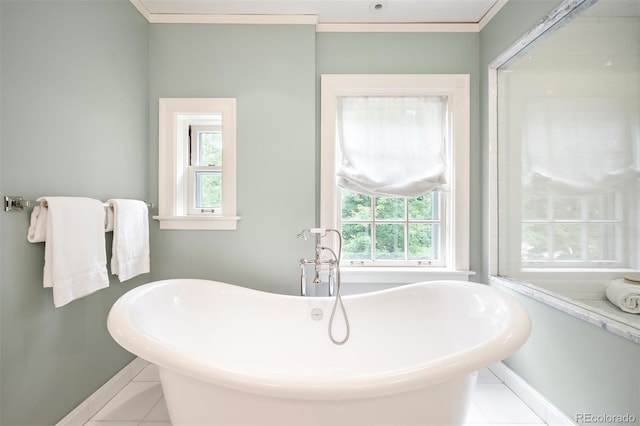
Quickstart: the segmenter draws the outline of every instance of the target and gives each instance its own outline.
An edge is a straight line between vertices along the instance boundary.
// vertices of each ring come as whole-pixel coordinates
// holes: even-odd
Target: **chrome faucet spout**
[[[307,240],[313,236],[315,244],[314,251],[314,255],[313,259],[306,259],[304,258],[300,260],[300,266],[306,274],[304,267],[309,264],[314,264],[313,283],[317,285],[322,284],[321,272],[325,264],[329,269],[329,281],[333,281],[329,286],[329,296],[334,296],[334,285],[337,271],[339,267],[339,257],[333,249],[322,245],[322,239],[327,236],[330,232],[335,232],[338,236],[341,246],[342,240],[340,232],[334,229],[328,228],[307,228],[297,234],[297,238]],[[330,254],[330,258],[322,258],[325,252]]]
[[[346,343],[350,335],[350,327],[345,308],[340,293],[341,282],[340,271],[340,261],[342,250],[343,239],[341,233],[337,229],[311,228],[302,231],[297,237],[307,239],[312,235],[315,237],[315,254],[313,260],[301,259],[299,265],[301,269],[301,295],[306,296],[306,273],[305,269],[306,265],[314,263],[314,284],[321,284],[320,271],[323,264],[328,265],[329,269],[328,282],[329,292],[329,296],[335,296],[335,302],[332,309],[329,321],[329,337],[334,344],[339,345]],[[344,337],[338,339],[334,336],[333,325],[336,312],[339,306],[345,323],[346,331]],[[337,236],[338,245],[337,254],[334,249],[322,245],[322,238],[326,237],[330,232],[334,232]],[[331,256],[331,258],[323,260],[322,255],[324,251],[328,252]]]

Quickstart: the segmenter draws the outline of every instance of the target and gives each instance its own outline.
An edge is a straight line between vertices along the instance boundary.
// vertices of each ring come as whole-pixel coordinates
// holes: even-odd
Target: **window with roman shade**
[[[346,279],[358,282],[381,280],[388,284],[410,282],[422,279],[465,278],[472,274],[469,270],[469,75],[357,75],[323,75],[321,89],[321,227],[340,229],[344,241],[342,249],[343,274]]]

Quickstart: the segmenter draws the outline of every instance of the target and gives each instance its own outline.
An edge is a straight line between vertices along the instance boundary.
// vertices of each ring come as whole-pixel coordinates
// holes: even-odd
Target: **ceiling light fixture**
[[[386,1],[373,1],[369,6],[369,10],[373,13],[380,13],[386,9]]]

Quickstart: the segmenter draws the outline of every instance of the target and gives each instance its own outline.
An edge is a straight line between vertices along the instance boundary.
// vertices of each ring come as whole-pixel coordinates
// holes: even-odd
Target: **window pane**
[[[342,251],[342,258],[348,260],[371,260],[371,224],[343,224],[342,227],[343,244]]]
[[[589,224],[587,230],[588,237],[587,240],[589,259],[594,260],[613,261],[619,258],[621,256],[617,256],[617,251],[618,243],[622,243],[622,238],[618,231],[620,227],[618,224],[606,223],[602,223],[600,224]]]
[[[222,138],[220,132],[198,132],[198,166],[222,166]]]
[[[548,205],[549,195],[545,193],[528,192],[526,191],[522,193],[522,217],[525,219],[533,220],[548,219]]]
[[[371,197],[367,195],[355,193],[347,190],[341,190],[342,198],[342,219],[349,220],[364,220],[371,219]]]
[[[408,199],[409,220],[439,220],[439,192],[432,192],[416,198],[412,198]]]
[[[196,208],[217,208],[221,207],[222,193],[222,176],[220,172],[197,171],[196,174]]]
[[[549,226],[541,224],[522,224],[522,259],[530,261],[549,260]]]
[[[554,260],[582,260],[582,224],[557,224],[554,226],[553,239],[553,246],[554,252],[553,256]]]
[[[572,219],[577,220],[581,219],[581,198],[577,197],[555,197],[553,205],[554,219]]]
[[[588,218],[591,220],[619,220],[618,213],[616,196],[613,192],[609,194],[595,195],[587,198],[588,208]]]
[[[375,213],[377,219],[386,220],[400,220],[404,219],[405,215],[405,198],[376,197],[376,202]]]
[[[408,258],[411,260],[419,260],[423,259],[428,260],[432,260],[437,258],[437,245],[439,228],[439,224],[410,224],[409,227]]]
[[[376,227],[376,259],[395,260],[400,260],[405,259],[405,224],[378,224]]]

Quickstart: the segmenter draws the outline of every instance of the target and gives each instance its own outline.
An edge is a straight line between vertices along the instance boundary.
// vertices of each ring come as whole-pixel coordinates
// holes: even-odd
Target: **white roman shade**
[[[431,191],[444,189],[446,180],[447,96],[345,96],[338,99],[337,114],[337,130],[343,161],[336,174],[339,186],[352,191],[377,196],[404,197],[416,197]]]
[[[635,152],[638,148],[634,141],[637,137],[634,118],[629,117],[629,111],[638,111],[631,105],[632,100],[619,97],[604,98],[600,97],[568,98],[534,98],[527,100],[522,112],[527,121],[523,125],[523,146],[522,150],[523,172],[523,186],[528,189],[553,190],[562,193],[589,193],[607,191],[622,188],[640,177],[638,158]]]

